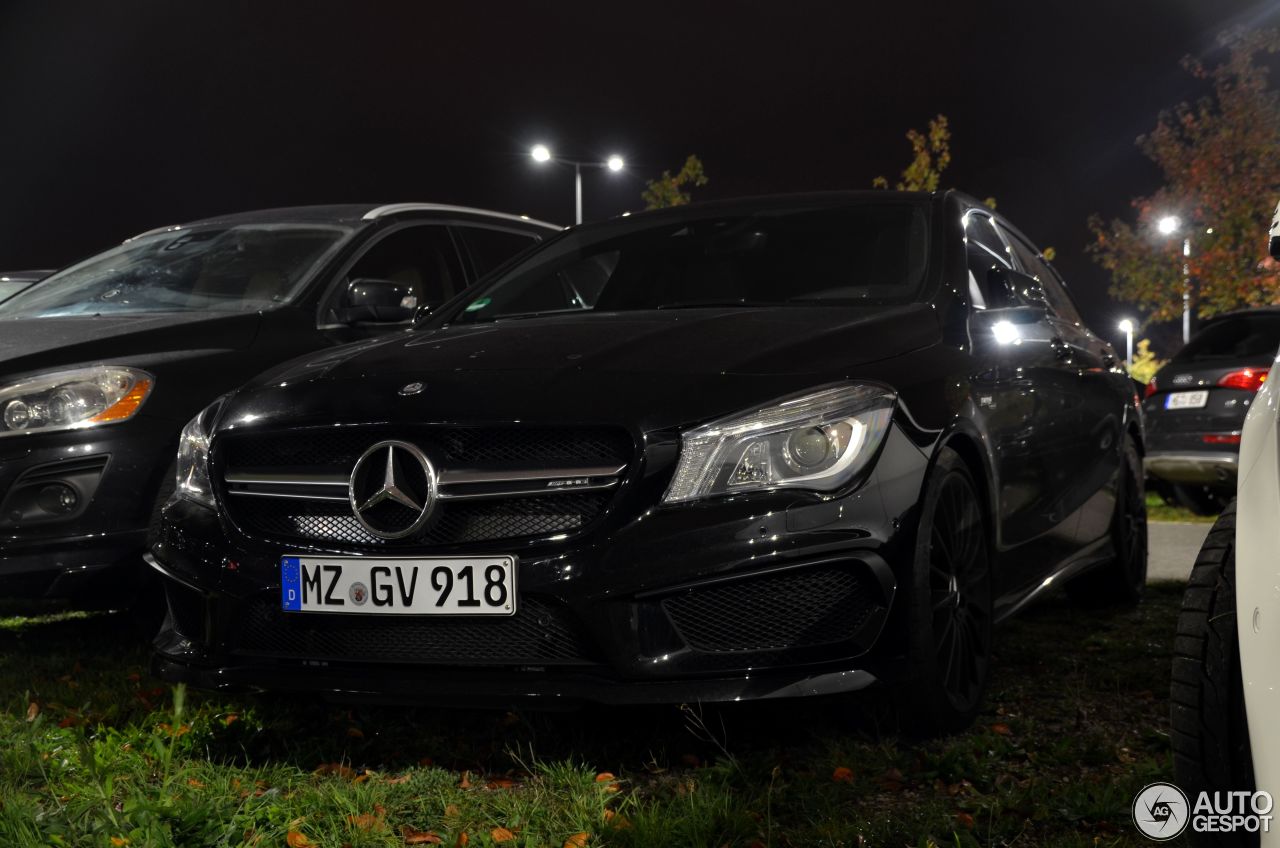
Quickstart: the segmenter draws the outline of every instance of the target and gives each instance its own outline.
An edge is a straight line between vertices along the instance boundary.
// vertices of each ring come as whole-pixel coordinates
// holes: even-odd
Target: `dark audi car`
[[[492,268],[558,231],[557,227],[501,213],[428,204],[369,205],[281,209],[237,214],[151,231],[57,273],[0,304],[0,596],[66,597],[88,605],[125,603],[135,594],[150,530],[174,485],[173,461],[183,423],[210,401],[272,365],[334,345],[408,329],[419,310],[440,305]]]
[[[277,368],[203,410],[182,434],[177,494],[167,507],[152,562],[165,579],[169,614],[155,643],[158,674],[202,686],[300,690],[342,697],[467,702],[628,702],[765,698],[854,691],[879,680],[898,682],[908,720],[919,730],[955,729],[976,714],[989,670],[992,625],[1061,579],[1091,596],[1136,601],[1146,572],[1138,400],[1111,347],[1085,329],[1057,275],[1018,231],[966,196],[869,192],[742,201],[648,213],[566,231],[421,322],[414,333],[342,349]]]
[[[1280,344],[1280,308],[1261,308],[1221,315],[1209,320],[1148,384],[1143,403],[1148,441],[1146,470],[1165,495],[1199,514],[1219,513],[1235,495],[1241,432],[1250,404],[1266,379]]]

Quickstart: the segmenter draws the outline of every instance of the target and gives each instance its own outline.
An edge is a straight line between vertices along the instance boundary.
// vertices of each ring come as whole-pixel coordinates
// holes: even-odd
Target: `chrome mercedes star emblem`
[[[365,529],[377,537],[389,540],[403,538],[419,530],[431,514],[436,497],[436,473],[430,461],[420,449],[410,443],[392,440],[376,443],[357,460],[349,481],[349,498],[355,517]]]

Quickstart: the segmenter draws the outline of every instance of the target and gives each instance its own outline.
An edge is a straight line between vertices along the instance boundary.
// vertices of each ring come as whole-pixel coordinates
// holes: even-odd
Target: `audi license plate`
[[[353,614],[458,615],[512,616],[516,610],[516,557],[505,556],[454,558],[393,558],[384,559],[296,556],[284,556],[281,562],[282,606],[285,611]]]
[[[1202,408],[1206,406],[1208,398],[1208,390],[1177,392],[1166,395],[1165,409],[1179,409]]]

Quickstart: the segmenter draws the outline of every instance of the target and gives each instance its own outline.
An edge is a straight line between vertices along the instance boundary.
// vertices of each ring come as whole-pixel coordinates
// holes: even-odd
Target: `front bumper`
[[[893,675],[900,665],[893,599],[915,544],[908,530],[927,464],[924,454],[894,429],[870,478],[853,494],[831,501],[780,494],[663,509],[619,509],[596,529],[575,540],[485,545],[487,553],[515,553],[519,556],[521,609],[510,619],[453,619],[287,614],[280,611],[279,559],[289,551],[241,539],[210,510],[183,501],[168,507],[153,561],[168,595],[168,615],[156,642],[155,673],[166,679],[217,689],[304,691],[336,699],[481,704],[633,703],[759,699],[852,691]],[[431,550],[432,555],[482,553],[472,550]]]
[[[1239,460],[1238,453],[1222,451],[1172,451],[1150,450],[1144,460],[1146,474],[1173,483],[1234,486],[1237,478]]]
[[[0,595],[14,597],[67,597],[93,601],[132,594],[144,572],[139,555],[144,551],[154,502],[172,461],[178,429],[171,421],[144,417],[95,429],[13,437],[0,440]],[[65,487],[75,493],[76,506],[63,515],[41,509],[38,496],[44,487]]]

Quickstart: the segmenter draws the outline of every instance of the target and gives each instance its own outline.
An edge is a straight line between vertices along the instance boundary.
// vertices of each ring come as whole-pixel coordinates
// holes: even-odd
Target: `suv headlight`
[[[823,492],[835,491],[848,483],[868,464],[886,433],[897,395],[881,387],[848,384],[783,400],[767,407],[724,418],[682,433],[680,458],[675,476],[662,501],[667,504],[730,494],[782,488],[795,488]]]
[[[209,432],[219,409],[227,396],[224,395],[200,412],[185,426],[180,435],[176,463],[176,481],[174,499],[186,499],[212,509],[216,507],[208,466]]]
[[[50,373],[0,387],[0,437],[88,428],[131,419],[138,411],[154,387],[154,377],[136,368],[104,365]]]

